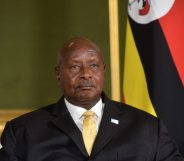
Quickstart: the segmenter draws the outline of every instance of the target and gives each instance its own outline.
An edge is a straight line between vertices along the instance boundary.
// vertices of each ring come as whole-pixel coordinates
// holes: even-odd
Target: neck
[[[69,102],[74,105],[77,106],[81,107],[87,110],[90,110],[93,106],[97,105],[96,104],[100,99],[101,98],[96,99],[98,100],[90,101],[76,102],[71,100],[67,98],[66,98],[68,102]]]

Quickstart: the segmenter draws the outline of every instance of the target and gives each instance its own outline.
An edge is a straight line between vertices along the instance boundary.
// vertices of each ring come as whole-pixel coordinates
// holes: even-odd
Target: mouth
[[[79,89],[86,90],[90,90],[95,87],[93,86],[89,85],[91,86],[82,85],[77,87]]]
[[[91,81],[80,81],[77,86],[77,89],[82,90],[93,90],[91,89],[95,88],[95,83],[94,83]]]

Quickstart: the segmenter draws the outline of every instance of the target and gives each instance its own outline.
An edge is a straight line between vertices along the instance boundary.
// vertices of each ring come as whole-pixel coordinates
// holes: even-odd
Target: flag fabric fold
[[[180,152],[184,155],[184,125],[183,127],[184,119],[184,54],[182,51],[182,44],[184,41],[184,31],[183,33],[184,25],[184,15],[182,11],[184,8],[184,1],[176,0],[161,0],[163,1],[155,0],[154,1],[148,0],[129,0],[128,13],[129,13],[127,22],[126,41],[123,78],[123,95],[125,103],[132,105],[143,110],[161,118],[165,123],[171,136],[179,145]]]

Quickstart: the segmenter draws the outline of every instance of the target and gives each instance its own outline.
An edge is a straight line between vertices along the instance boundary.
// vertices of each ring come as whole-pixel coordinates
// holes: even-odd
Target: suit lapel
[[[105,104],[104,111],[102,119],[97,136],[92,150],[91,156],[93,156],[97,154],[100,150],[104,148],[104,147],[113,137],[119,130],[120,126],[119,125],[120,116],[121,112],[115,108],[113,108],[112,102],[107,98],[105,98]],[[115,122],[112,121],[114,120]]]
[[[117,108],[112,107],[114,106],[114,105],[111,100],[109,100],[105,95],[104,101],[105,105],[102,119],[97,136],[91,153],[91,157],[92,157],[97,154],[100,150],[104,148],[104,147],[122,127],[122,126],[118,125],[122,122],[117,123],[113,123],[111,119],[113,119],[119,121],[121,116],[122,116],[122,111],[121,111]],[[84,144],[81,132],[76,125],[73,120],[68,111],[64,102],[64,101],[63,97],[56,105],[55,109],[53,113],[56,116],[52,121],[56,127],[65,132],[73,141],[77,146],[84,156],[89,157],[85,147]]]
[[[54,112],[54,113],[56,116],[52,121],[56,127],[65,132],[73,141],[77,146],[79,149],[83,154],[83,155],[87,157],[88,155],[84,145],[82,137],[81,132],[76,125],[68,111],[64,102],[64,101],[63,97],[56,105],[57,106],[55,111]]]

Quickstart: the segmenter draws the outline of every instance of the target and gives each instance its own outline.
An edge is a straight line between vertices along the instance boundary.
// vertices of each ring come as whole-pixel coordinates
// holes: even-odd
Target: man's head
[[[55,69],[57,78],[60,86],[63,91],[64,95],[68,101],[75,105],[80,106],[87,109],[91,108],[100,98],[103,88],[105,77],[105,66],[102,55],[101,51],[96,44],[87,39],[83,37],[78,37],[72,39],[66,43],[60,51],[58,61],[58,65]]]

